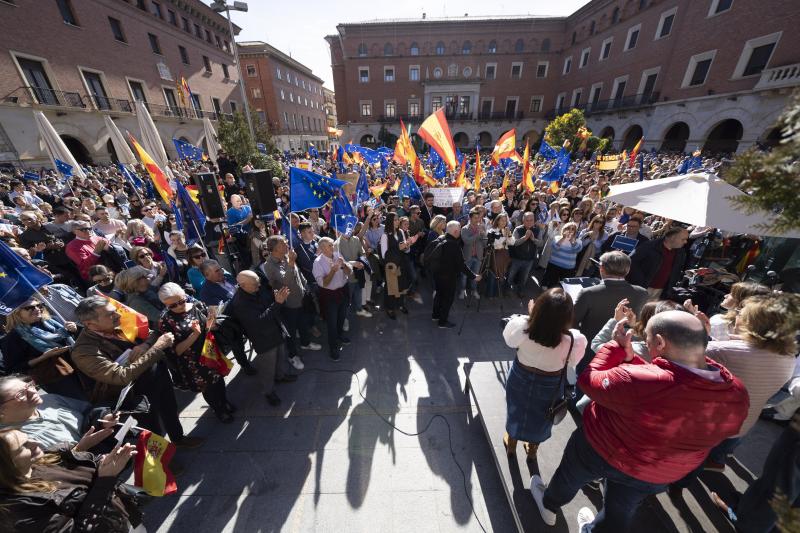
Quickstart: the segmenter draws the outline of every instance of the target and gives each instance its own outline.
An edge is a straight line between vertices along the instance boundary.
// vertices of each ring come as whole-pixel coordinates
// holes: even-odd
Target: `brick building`
[[[177,156],[171,138],[181,138],[199,146],[205,144],[202,117],[207,116],[214,120],[237,109],[241,104],[227,20],[199,0],[53,0],[2,0],[0,4],[0,19],[4,22],[0,42],[0,161],[18,162],[30,166],[51,164],[40,142],[32,110],[42,110],[80,163],[111,161],[115,156],[102,115],[110,114],[121,131],[129,130],[135,137],[139,133],[133,101],[146,101],[170,157]],[[182,98],[176,84],[185,76],[193,94],[192,102]]]
[[[331,90],[323,87],[324,107],[326,116],[327,126],[328,127],[327,131],[330,142],[338,145],[338,139],[334,131],[338,128],[338,119],[336,109],[335,93]]]
[[[774,123],[793,87],[800,85],[800,33],[790,29],[800,24],[800,11],[791,0],[770,1],[768,9],[756,0],[594,0],[567,17],[521,17],[390,20],[338,25],[337,34],[326,37],[330,47],[339,122],[347,137],[368,144],[376,141],[383,127],[392,135],[399,134],[399,119],[415,125],[432,111],[444,106],[456,144],[462,147],[491,146],[504,131],[516,126],[519,138],[538,139],[550,119],[574,106],[584,110],[591,130],[613,140],[616,148],[629,148],[644,135],[646,148],[690,150],[697,146],[716,151],[742,150],[758,142],[775,140]]]
[[[323,80],[314,75],[310,69],[265,42],[237,42],[247,94],[252,110],[256,112],[261,120],[268,124],[277,147],[281,150],[307,150],[310,143],[315,145],[318,150],[327,150],[328,145],[326,115],[324,107]]]

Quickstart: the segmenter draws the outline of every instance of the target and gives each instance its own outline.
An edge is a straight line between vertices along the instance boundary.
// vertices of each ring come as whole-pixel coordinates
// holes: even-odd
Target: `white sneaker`
[[[540,512],[540,514],[543,520],[547,525],[552,526],[556,525],[557,518],[556,514],[543,506],[543,496],[547,487],[539,475],[532,475],[530,482],[530,490]]]
[[[318,351],[322,349],[322,345],[314,342],[310,342],[306,345],[302,346],[299,348],[305,350]]]
[[[295,369],[299,370],[303,370],[304,368],[304,363],[300,360],[299,356],[295,356],[288,359],[290,363]]]
[[[478,291],[477,290],[473,290],[472,294],[474,299],[478,300],[480,299],[480,295]]]
[[[369,318],[373,316],[370,312],[364,309],[359,309],[355,314],[362,317]]]
[[[467,291],[463,290],[459,292],[458,299],[461,300],[465,299],[466,297],[466,292]]]
[[[423,304],[423,300],[421,296],[417,293],[412,298],[413,301],[419,304]]]
[[[583,507],[578,511],[577,520],[579,529],[578,530],[580,533],[589,532],[589,528],[587,526],[593,522],[595,517],[594,513],[587,507]]]
[[[343,325],[343,331],[347,332],[348,330],[349,332],[349,323],[348,319],[345,319]]]

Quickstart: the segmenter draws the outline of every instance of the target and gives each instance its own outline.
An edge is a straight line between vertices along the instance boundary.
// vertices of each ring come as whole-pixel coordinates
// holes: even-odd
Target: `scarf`
[[[37,323],[29,325],[25,324],[21,324],[15,327],[15,331],[20,335],[22,339],[39,351],[43,353],[50,349],[68,346],[72,346],[75,342],[62,324],[52,319],[45,319]]]

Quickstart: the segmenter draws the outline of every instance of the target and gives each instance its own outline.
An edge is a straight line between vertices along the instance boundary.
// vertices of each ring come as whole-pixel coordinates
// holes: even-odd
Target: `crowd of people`
[[[451,310],[456,300],[517,297],[544,290],[530,305],[530,316],[510,319],[503,336],[518,353],[508,378],[507,449],[511,455],[521,440],[530,459],[550,435],[554,417],[552,401],[576,381],[583,396],[569,408],[583,413],[583,426],[572,436],[561,465],[549,485],[534,477],[531,489],[546,523],[553,525],[556,511],[586,482],[607,478],[605,511],[595,520],[594,530],[625,531],[639,502],[646,496],[688,482],[700,468],[720,467],[771,397],[795,372],[798,301],[755,284],[738,284],[723,303],[727,312],[709,318],[690,302],[675,303],[685,270],[697,265],[714,229],[691,227],[603,199],[610,185],[639,179],[639,168],[600,172],[588,156],[573,163],[560,189],[538,180],[532,193],[516,183],[500,186],[514,168],[485,176],[479,190],[468,188],[462,199],[441,207],[425,185],[416,199],[391,187],[354,208],[359,221],[344,232],[335,231],[330,204],[298,213],[291,210],[289,168],[301,154],[275,154],[285,174],[272,178],[279,213],[255,213],[241,178],[242,167],[222,152],[216,162],[170,161],[170,175],[189,186],[194,172],[215,172],[226,218],[207,220],[202,239],[188,240],[175,213],[147,187],[138,188],[113,165],[87,166],[86,176],[64,180],[56,173],[0,175],[0,237],[15,253],[54,279],[5,316],[0,387],[0,490],[4,514],[16,531],[129,530],[142,526],[134,488],[118,481],[134,451],[130,445],[114,446],[110,436],[123,414],[135,414],[139,427],[167,437],[179,449],[203,446],[203,439],[184,435],[174,389],[200,393],[220,423],[234,422],[237,410],[226,394],[226,368],[205,363],[204,354],[209,340],[234,359],[248,379],[259,380],[269,406],[281,405],[280,388],[298,379],[310,351],[324,351],[333,363],[346,356],[351,324],[410,314],[431,290],[431,318],[438,328],[452,329]],[[670,176],[685,159],[680,154],[645,153],[648,179]],[[133,340],[123,335],[119,302],[146,318],[149,334]],[[384,169],[368,164],[364,170],[370,185],[397,183],[405,169],[392,161]],[[602,278],[601,284],[582,291],[575,302],[561,287],[562,280],[578,276]],[[312,171],[329,177],[342,169],[334,158],[317,158]],[[636,241],[633,251],[621,252],[617,236]],[[753,238],[742,235],[738,253],[744,254]],[[722,162],[706,157],[703,164],[712,171]],[[129,385],[121,408],[111,409]],[[179,452],[172,470],[182,470]]]

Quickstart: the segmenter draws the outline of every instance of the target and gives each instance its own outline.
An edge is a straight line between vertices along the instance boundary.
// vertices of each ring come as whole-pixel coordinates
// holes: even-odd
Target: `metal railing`
[[[488,112],[482,111],[478,113],[478,120],[518,120],[524,118],[524,111],[496,111]]]
[[[551,120],[557,116],[567,112],[571,109],[579,109],[586,115],[646,107],[652,105],[658,101],[660,93],[656,92],[652,92],[626,96],[608,100],[603,100],[559,108],[552,109],[545,114],[546,119]]]
[[[27,86],[23,88],[27,91],[28,96],[33,95],[33,102],[40,105],[64,107],[86,108],[86,104],[80,94],[76,92],[59,91],[47,88],[32,86]]]
[[[96,95],[88,95],[94,105],[98,110],[117,111],[133,113],[133,106],[129,100],[112,98]]]

